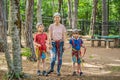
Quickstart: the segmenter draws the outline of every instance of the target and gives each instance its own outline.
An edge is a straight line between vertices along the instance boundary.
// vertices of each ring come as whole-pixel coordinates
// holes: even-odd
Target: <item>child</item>
[[[83,56],[85,54],[86,50],[87,49],[83,46],[83,42],[82,39],[79,38],[79,33],[77,29],[74,29],[72,33],[72,37],[69,42],[70,44],[69,49],[72,45],[72,54],[73,68],[73,75],[72,73],[73,76],[76,75],[75,67],[75,63],[77,63],[77,71],[80,76],[84,73],[82,71],[81,68],[81,57],[82,59],[81,47],[84,48],[84,52]]]
[[[39,70],[40,66],[40,58],[42,61],[42,66],[43,70],[42,75],[47,76],[46,69],[46,64],[45,66],[46,62],[45,64],[46,54],[45,55],[46,51],[46,45],[47,35],[42,31],[44,31],[44,27],[43,24],[38,23],[36,26],[36,27],[38,31],[35,35],[34,40],[35,49],[36,53],[37,61],[37,70],[38,68],[37,74],[38,76],[41,75],[40,68]]]

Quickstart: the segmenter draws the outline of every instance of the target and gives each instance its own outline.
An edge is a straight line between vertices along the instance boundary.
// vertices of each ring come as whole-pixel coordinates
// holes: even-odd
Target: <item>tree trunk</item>
[[[10,0],[9,3],[10,7],[9,5],[9,9],[8,22],[8,29],[7,34],[11,35],[9,34],[11,34],[10,30],[11,32],[11,25],[12,27],[11,23],[12,19],[11,21],[12,12],[11,9],[12,11],[11,5],[12,7],[12,4]]]
[[[3,22],[6,23],[4,22],[5,20],[5,19],[3,11],[4,7],[3,4],[3,0],[1,0],[0,3],[0,39],[2,39],[3,38],[5,33],[4,32],[5,29],[4,28],[6,27],[2,26],[6,24],[2,24],[4,23]],[[3,46],[2,40],[0,40],[0,52],[3,52],[4,51]]]
[[[107,0],[102,0],[102,34],[103,36],[108,35],[108,11],[107,4]]]
[[[71,29],[72,25],[72,4],[71,0],[68,0],[68,18],[69,26]]]
[[[17,15],[18,21],[17,20],[18,26],[17,26],[19,33],[19,37],[21,46],[22,48],[21,37],[21,24],[20,11],[20,1],[18,0],[18,6],[17,13],[18,11]],[[12,27],[11,23],[12,21],[11,17],[13,14],[12,15],[12,10],[11,6],[14,5],[10,2],[12,1],[9,1],[10,6],[9,9],[9,18],[8,27],[9,25],[8,30],[8,34],[11,34],[11,25]]]
[[[6,31],[8,27],[8,21],[7,23],[8,19],[7,20],[8,16],[7,12],[8,14],[7,10],[8,12],[7,8],[8,10],[7,3],[9,1],[5,0],[4,1],[4,11],[5,17],[5,21]]]
[[[54,10],[55,6],[54,0],[52,0],[52,7],[53,11],[52,11],[54,15],[55,12],[55,8]]]
[[[12,6],[11,5],[12,12],[11,21],[12,19],[11,26],[12,24],[11,28],[11,32],[12,42],[12,46],[13,60],[14,69],[15,75],[19,75],[22,73],[22,66],[21,51],[20,42],[19,33],[18,29],[17,29],[19,25],[20,25],[18,16],[19,14],[19,10],[18,10],[20,6],[19,5],[19,0],[11,0]],[[16,76],[18,77],[20,76]]]
[[[42,0],[37,0],[37,22],[42,23],[42,13],[41,8],[42,4]]]
[[[8,50],[7,41],[7,31],[6,33],[7,29],[6,31],[6,25],[4,24],[6,24],[5,20],[5,16],[7,16],[3,13],[5,12],[3,6],[4,8],[3,3],[4,0],[0,0],[0,42],[2,42],[2,46],[1,44],[0,47],[3,47],[5,54],[6,62],[7,60],[8,71],[10,74],[13,70],[13,67],[10,55]]]
[[[74,7],[73,11],[74,9],[73,16],[74,14],[73,18],[72,22],[73,20],[72,24],[72,28],[77,28],[77,20],[78,10],[78,6],[79,0],[74,0]]]
[[[26,28],[25,33],[26,31],[25,35],[26,33],[26,46],[30,48],[31,52],[32,59],[33,58],[35,58],[35,53],[33,43],[32,29],[33,19],[33,10],[34,0],[27,0],[26,5],[26,23],[25,24]]]
[[[89,35],[93,36],[94,34],[94,29],[96,20],[96,16],[97,6],[98,0],[93,0],[93,6],[91,19],[90,30]]]
[[[62,6],[63,0],[58,0],[59,7],[58,8],[58,12],[60,13],[61,12],[61,8]]]
[[[20,42],[21,47],[23,47],[21,41],[21,22],[20,9],[20,0],[17,0],[18,3],[17,4],[18,7],[17,12],[18,12],[17,15],[18,20],[17,21],[18,26],[17,27],[19,32],[19,36]]]

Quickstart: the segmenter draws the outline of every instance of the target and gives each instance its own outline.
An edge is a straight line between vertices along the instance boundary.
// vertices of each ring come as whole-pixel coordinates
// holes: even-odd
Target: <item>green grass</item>
[[[91,55],[90,54],[89,58],[92,59],[95,57]]]
[[[120,72],[120,66],[114,66],[110,67],[110,70],[114,72]]]

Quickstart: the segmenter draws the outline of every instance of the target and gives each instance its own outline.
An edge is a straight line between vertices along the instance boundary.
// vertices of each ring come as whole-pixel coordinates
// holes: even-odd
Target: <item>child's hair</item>
[[[79,34],[79,31],[77,29],[73,29],[72,34]]]
[[[43,26],[43,24],[41,23],[37,23],[36,26],[37,29],[40,25]]]

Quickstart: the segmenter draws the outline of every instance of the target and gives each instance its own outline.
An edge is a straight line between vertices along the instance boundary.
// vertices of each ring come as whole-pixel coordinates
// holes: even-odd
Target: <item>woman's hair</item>
[[[37,29],[39,26],[43,26],[43,24],[41,23],[37,23],[36,26]]]
[[[53,17],[58,16],[60,16],[60,13],[56,12],[57,13],[54,13]]]

